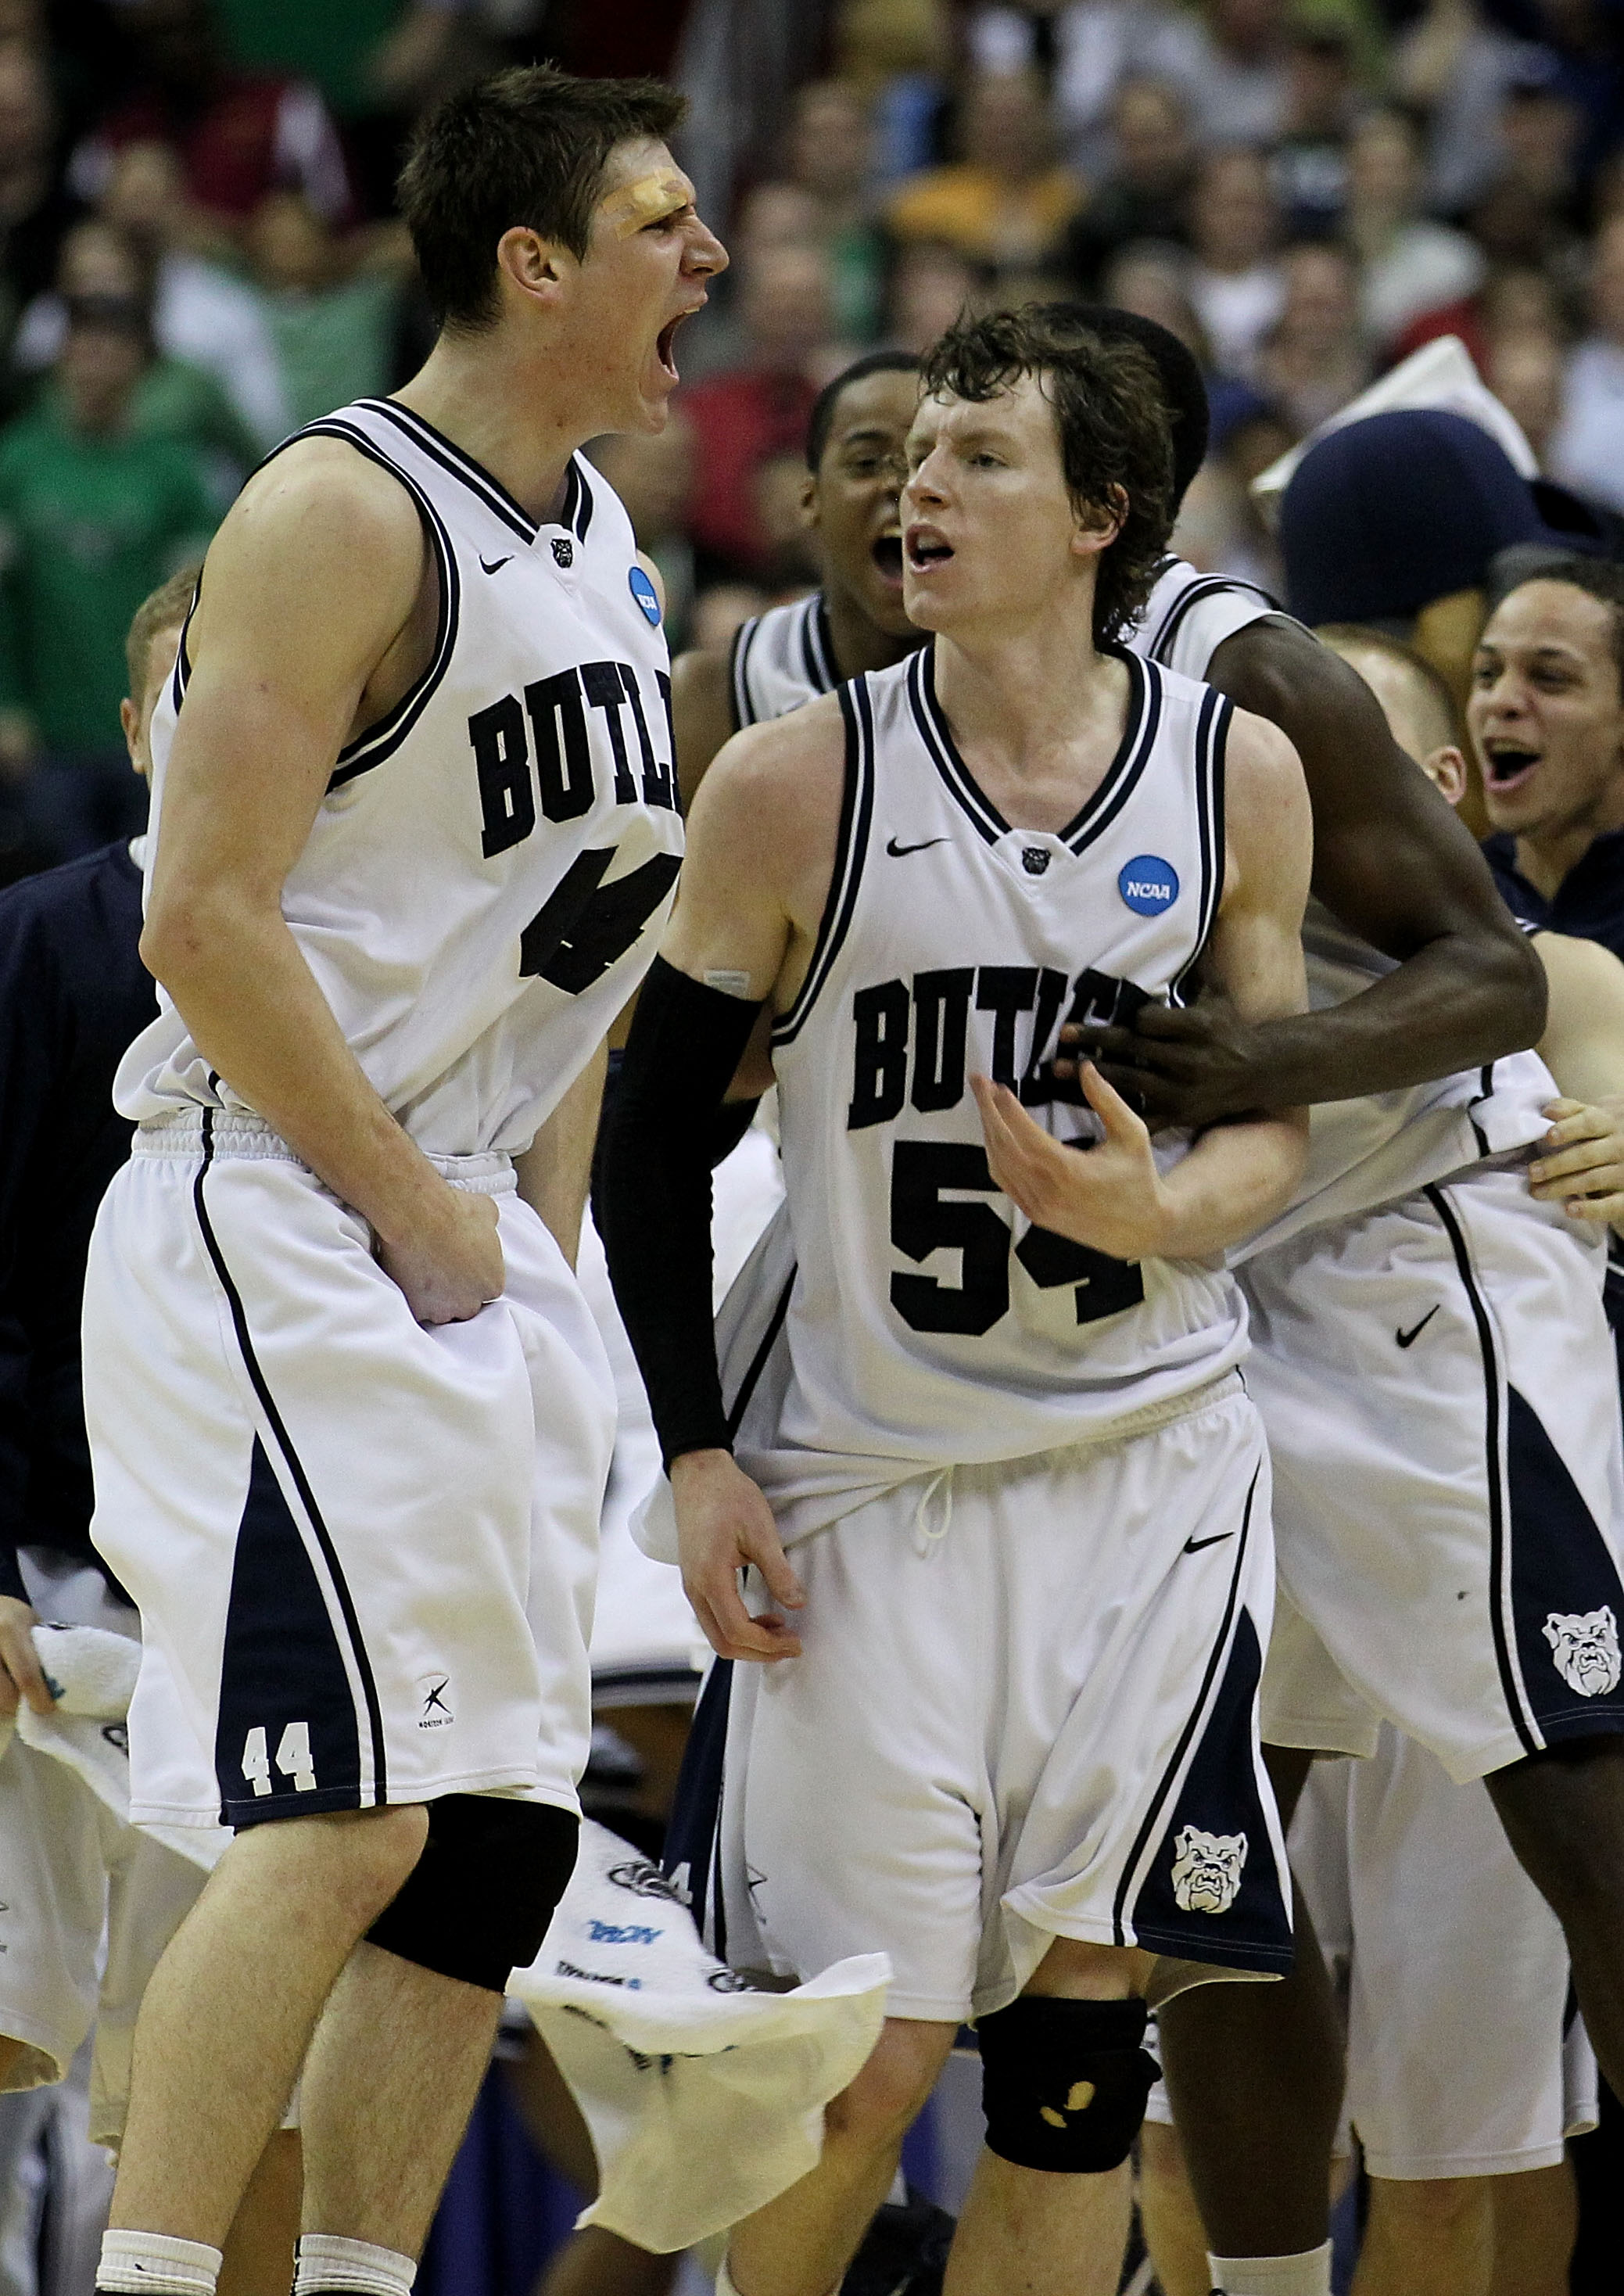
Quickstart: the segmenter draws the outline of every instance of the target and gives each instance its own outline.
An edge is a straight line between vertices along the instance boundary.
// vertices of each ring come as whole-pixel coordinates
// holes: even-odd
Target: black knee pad
[[[1100,2173],[1114,2169],[1127,2158],[1140,2127],[1158,2067],[1142,2046],[1148,2013],[1143,1999],[1100,2001],[1025,1995],[979,2022],[987,2143],[991,2151],[1015,2165],[1054,2173]]]
[[[550,1806],[480,1795],[453,1794],[430,1802],[428,1838],[418,1863],[392,1901],[366,1933],[367,1941],[411,1963],[501,1995],[513,1969],[532,1962],[575,1866],[580,1823],[574,1816]]]

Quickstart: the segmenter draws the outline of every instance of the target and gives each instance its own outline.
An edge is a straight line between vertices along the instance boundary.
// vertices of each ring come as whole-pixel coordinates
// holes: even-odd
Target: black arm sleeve
[[[710,1159],[720,1104],[748,1044],[760,1005],[704,986],[656,957],[640,995],[605,1139],[600,1192],[600,1221],[612,1285],[642,1373],[666,1465],[686,1450],[731,1447],[716,1354],[712,1299]]]

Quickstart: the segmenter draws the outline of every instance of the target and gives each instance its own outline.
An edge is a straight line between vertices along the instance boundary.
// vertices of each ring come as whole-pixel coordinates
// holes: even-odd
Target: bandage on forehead
[[[685,178],[669,168],[653,170],[618,188],[603,201],[600,212],[618,237],[629,236],[666,214],[674,214],[691,203],[693,190]]]

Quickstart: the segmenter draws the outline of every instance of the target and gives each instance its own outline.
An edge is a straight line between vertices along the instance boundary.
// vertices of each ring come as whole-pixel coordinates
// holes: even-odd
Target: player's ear
[[[816,530],[820,523],[819,513],[818,482],[816,474],[809,472],[802,481],[800,500],[800,509],[802,523],[809,530]]]
[[[119,703],[119,718],[132,769],[144,778],[148,769],[140,742],[140,713],[134,701],[127,697]]]
[[[1126,521],[1129,506],[1125,490],[1118,484],[1106,488],[1103,502],[1079,505],[1079,521],[1072,537],[1073,553],[1082,557],[1097,556],[1117,538]]]
[[[1458,807],[1465,792],[1469,777],[1466,763],[1461,750],[1454,744],[1445,744],[1436,749],[1423,760],[1423,769],[1452,807]]]
[[[498,242],[496,253],[498,274],[527,298],[549,304],[555,300],[564,277],[564,258],[556,245],[529,226],[515,226],[504,232]]]

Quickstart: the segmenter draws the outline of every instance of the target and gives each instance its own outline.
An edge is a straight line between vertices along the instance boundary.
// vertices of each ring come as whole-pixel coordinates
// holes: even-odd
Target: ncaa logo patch
[[[1120,896],[1129,909],[1141,916],[1153,916],[1164,913],[1177,898],[1180,888],[1179,876],[1169,863],[1157,856],[1143,855],[1129,860],[1119,873],[1118,882]]]
[[[661,618],[661,611],[657,593],[651,579],[640,566],[635,565],[628,571],[628,588],[651,627],[659,627]]]

